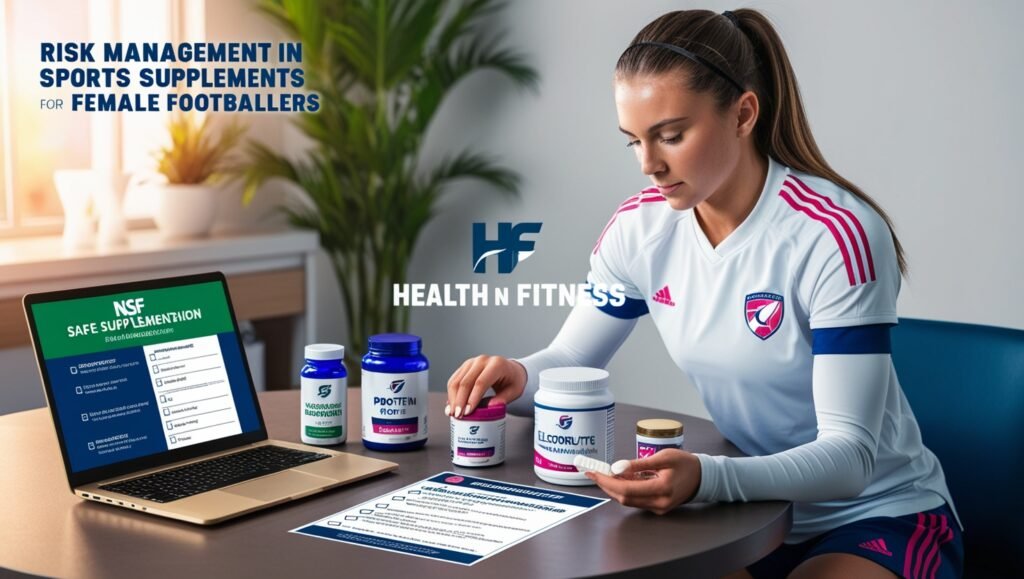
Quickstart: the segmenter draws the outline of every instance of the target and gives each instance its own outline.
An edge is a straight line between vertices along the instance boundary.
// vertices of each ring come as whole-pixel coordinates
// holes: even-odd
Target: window
[[[202,0],[149,0],[142,2],[127,0],[52,0],[42,5],[37,0],[4,0],[0,15],[0,127],[0,236],[59,232],[63,213],[52,178],[55,170],[100,168],[126,171],[137,177],[153,170],[153,153],[164,143],[167,113],[90,113],[70,111],[71,88],[40,88],[40,42],[80,41],[105,42],[123,41],[176,42],[201,36],[203,5]],[[125,211],[129,219],[150,217],[150,209],[140,196],[129,191]],[[40,108],[40,99],[50,97],[64,100],[64,110],[47,110]],[[139,64],[129,64],[134,79]],[[115,87],[89,90],[111,91],[125,90]],[[104,66],[100,62],[80,66]],[[78,63],[65,63],[60,66],[73,67]]]

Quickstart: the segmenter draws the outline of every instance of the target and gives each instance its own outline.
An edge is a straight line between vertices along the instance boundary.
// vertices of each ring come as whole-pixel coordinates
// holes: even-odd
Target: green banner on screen
[[[200,284],[116,294],[105,296],[32,305],[44,359],[48,359],[188,339],[233,331],[233,325],[224,291],[219,281]]]

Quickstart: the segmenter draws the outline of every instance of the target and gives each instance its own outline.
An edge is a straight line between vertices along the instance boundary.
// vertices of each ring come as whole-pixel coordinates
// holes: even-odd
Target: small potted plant
[[[157,170],[166,182],[155,187],[156,205],[154,220],[164,238],[190,238],[207,236],[214,222],[217,211],[217,191],[236,168],[236,161],[231,154],[247,129],[236,122],[229,123],[216,135],[210,127],[209,116],[199,120],[192,114],[178,114],[173,117],[168,125],[171,143],[156,154]]]

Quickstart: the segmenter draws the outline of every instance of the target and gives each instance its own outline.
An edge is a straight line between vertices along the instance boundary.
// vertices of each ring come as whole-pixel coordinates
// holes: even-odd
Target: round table
[[[456,577],[485,576],[499,578],[594,576],[718,576],[757,561],[780,544],[791,526],[792,504],[784,502],[685,505],[663,517],[610,502],[469,567],[307,537],[287,531],[444,471],[463,472],[472,476],[604,497],[597,487],[561,487],[536,479],[532,466],[532,419],[509,416],[507,423],[507,459],[503,465],[480,469],[455,468],[449,460],[448,420],[443,414],[444,394],[431,392],[427,449],[403,453],[379,453],[366,450],[356,436],[336,449],[398,462],[397,471],[207,528],[80,500],[69,492],[48,409],[40,409],[0,416],[0,518],[5,526],[0,547],[0,568],[50,576],[75,577],[328,577],[341,576]],[[619,403],[616,409],[616,458],[635,456],[634,424],[640,418],[669,417],[685,422],[685,449],[712,454],[741,455],[707,420]],[[258,395],[271,438],[299,442],[299,392],[275,391]],[[352,388],[348,395],[349,432],[360,432],[360,390]]]

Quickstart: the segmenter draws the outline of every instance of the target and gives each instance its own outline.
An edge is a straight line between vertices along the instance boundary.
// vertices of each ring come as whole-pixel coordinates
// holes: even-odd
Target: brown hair
[[[616,76],[627,77],[642,74],[659,74],[683,71],[688,77],[687,87],[693,92],[711,94],[722,110],[734,103],[742,93],[731,81],[711,68],[660,47],[648,45],[631,46],[643,42],[667,43],[680,47],[710,62],[757,95],[761,107],[754,137],[758,151],[794,169],[829,180],[854,194],[874,209],[888,225],[895,246],[900,272],[906,273],[906,263],[902,246],[895,233],[891,219],[874,200],[831,168],[820,151],[812,135],[802,103],[797,81],[781,39],[767,18],[755,9],[738,9],[730,17],[705,10],[676,11],[665,14],[644,27],[635,37],[616,65]]]

